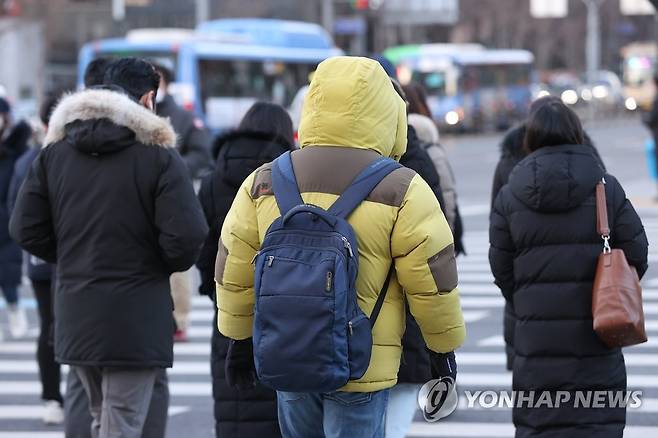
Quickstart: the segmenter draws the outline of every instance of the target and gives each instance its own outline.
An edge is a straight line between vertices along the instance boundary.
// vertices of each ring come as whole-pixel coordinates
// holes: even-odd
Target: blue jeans
[[[385,430],[385,414],[388,401],[389,389],[377,392],[365,393],[335,392],[331,393],[301,393],[277,392],[279,422],[283,438],[337,438],[352,437],[367,438],[383,438]]]
[[[418,395],[422,385],[418,384],[399,383],[391,389],[389,401],[386,416],[386,438],[404,438],[407,434],[413,421],[415,413],[418,411]]]

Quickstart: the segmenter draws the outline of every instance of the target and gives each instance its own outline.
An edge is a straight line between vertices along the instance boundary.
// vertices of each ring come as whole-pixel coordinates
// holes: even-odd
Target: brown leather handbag
[[[601,235],[604,242],[603,252],[599,257],[593,289],[592,303],[593,327],[600,339],[610,348],[623,347],[639,344],[647,341],[642,303],[642,290],[636,269],[629,265],[623,250],[610,248],[610,231],[607,210],[604,179],[596,187],[597,219],[598,231]]]

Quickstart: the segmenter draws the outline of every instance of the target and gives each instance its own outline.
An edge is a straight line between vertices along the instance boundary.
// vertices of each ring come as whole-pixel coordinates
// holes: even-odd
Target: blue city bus
[[[481,44],[426,44],[393,47],[384,51],[384,55],[396,65],[400,81],[403,85],[412,80],[420,83],[427,90],[430,109],[433,117],[439,126],[446,129],[476,131],[495,129],[504,129],[525,117],[532,98],[532,78],[534,58],[533,54],[524,50],[485,49]]]
[[[81,87],[85,68],[94,58],[137,56],[153,60],[171,69],[175,75],[175,81],[170,87],[169,91],[181,105],[204,119],[211,130],[217,132],[236,126],[246,111],[255,101],[262,100],[274,102],[286,106],[290,105],[297,91],[308,83],[309,74],[326,58],[342,54],[322,27],[311,23],[265,19],[221,19],[200,24],[195,30],[173,29],[143,29],[129,32],[125,38],[99,40],[87,44],[80,50],[78,78]]]

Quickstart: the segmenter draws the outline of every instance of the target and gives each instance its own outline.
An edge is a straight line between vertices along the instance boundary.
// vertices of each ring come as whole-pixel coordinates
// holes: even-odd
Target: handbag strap
[[[606,181],[604,178],[596,185],[596,196],[597,218],[597,230],[604,242],[604,253],[611,253],[611,248],[609,243],[610,237],[610,233],[605,188]]]

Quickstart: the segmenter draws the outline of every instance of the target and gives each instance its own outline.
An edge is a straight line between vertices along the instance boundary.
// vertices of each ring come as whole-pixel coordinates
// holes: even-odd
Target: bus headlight
[[[628,97],[625,101],[625,106],[627,110],[631,111],[635,111],[638,107],[636,100],[632,97]]]
[[[460,120],[460,117],[457,111],[449,111],[445,116],[445,122],[449,125],[453,126],[458,124]]]

